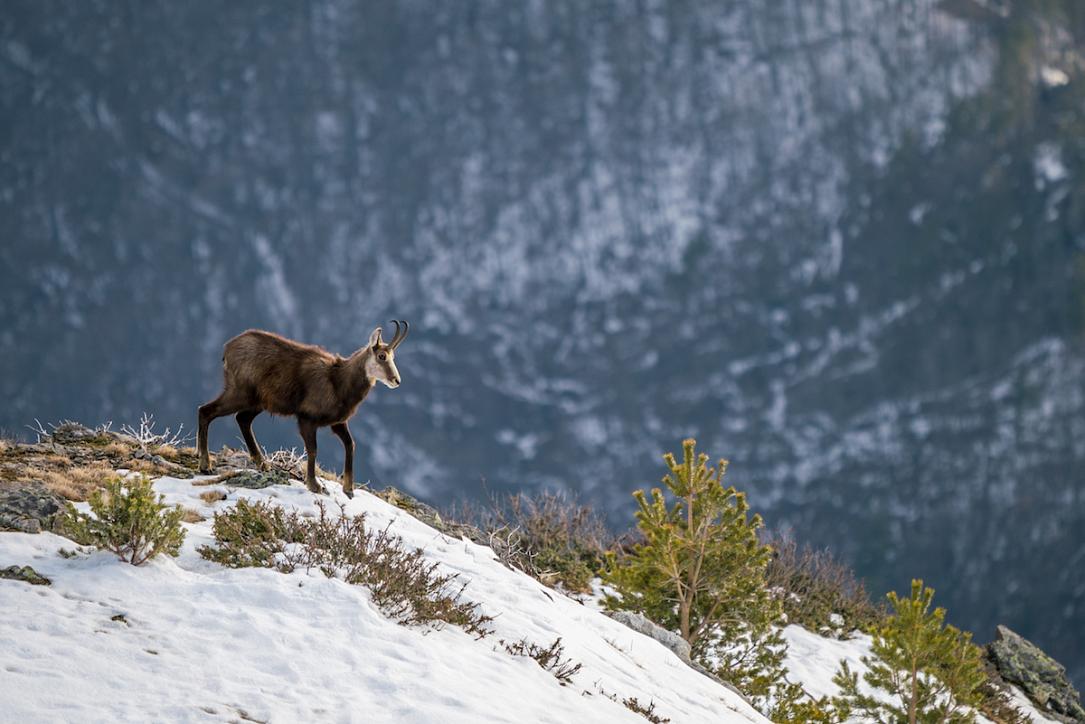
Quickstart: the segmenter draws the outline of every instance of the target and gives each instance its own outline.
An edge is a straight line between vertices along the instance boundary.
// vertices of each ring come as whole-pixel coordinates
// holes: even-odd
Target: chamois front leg
[[[209,426],[212,421],[220,417],[231,414],[237,411],[239,406],[231,404],[232,400],[228,396],[226,391],[217,398],[203,405],[198,408],[197,444],[198,456],[198,468],[200,473],[207,474],[212,472],[209,455],[208,444],[208,436]]]
[[[346,422],[331,425],[331,431],[341,439],[344,449],[345,459],[342,477],[342,481],[343,491],[349,499],[353,497],[353,471],[354,443],[350,432]]]
[[[326,494],[326,490],[316,481],[315,470],[317,451],[317,425],[308,419],[298,416],[299,429],[307,455],[307,462],[306,485],[311,492],[322,494]]]

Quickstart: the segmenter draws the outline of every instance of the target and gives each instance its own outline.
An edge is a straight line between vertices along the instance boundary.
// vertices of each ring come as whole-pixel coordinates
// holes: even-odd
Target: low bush
[[[548,647],[543,647],[523,639],[512,643],[500,642],[507,652],[512,655],[529,657],[535,660],[541,668],[550,672],[563,686],[572,682],[572,677],[582,668],[580,663],[574,663],[571,659],[563,658],[564,648],[559,637]]]
[[[488,536],[491,547],[504,563],[525,572],[548,586],[557,585],[570,592],[589,593],[591,579],[602,571],[610,536],[603,521],[591,508],[563,495],[551,493],[543,493],[532,496],[517,494],[494,499],[489,508],[479,511],[469,511],[465,517]]]
[[[347,517],[341,507],[339,516],[330,516],[321,502],[317,517],[305,518],[266,502],[255,503],[239,500],[236,507],[215,514],[213,530],[217,545],[200,547],[199,552],[204,558],[232,567],[266,567],[289,573],[299,567],[320,570],[324,575],[369,588],[374,602],[386,615],[405,625],[455,625],[479,637],[487,635],[491,617],[480,613],[478,605],[460,598],[467,584],[457,584],[458,574],[441,574],[438,564],[426,560],[421,549],[410,550],[403,547],[401,540],[386,529],[375,531],[366,527],[364,516]]]
[[[249,567],[267,567],[290,573],[295,565],[281,556],[287,544],[299,542],[305,537],[296,514],[289,514],[281,507],[264,502],[253,503],[241,498],[233,508],[215,514],[212,529],[217,546],[202,546],[197,550],[204,558],[228,567],[236,568]]]
[[[126,479],[114,476],[106,481],[104,489],[95,490],[88,499],[93,516],[78,511],[69,503],[59,522],[59,531],[78,543],[113,551],[120,559],[138,566],[161,553],[177,556],[186,533],[180,523],[185,513],[180,506],[166,506],[163,496],[155,496],[150,479],[144,476]]]
[[[850,568],[837,560],[826,550],[817,550],[805,545],[801,547],[788,535],[766,536],[766,541],[774,552],[766,570],[766,583],[770,590],[779,595],[788,621],[802,626],[813,632],[844,638],[856,629],[867,631],[886,618],[885,608],[872,602],[862,582],[857,579]]]

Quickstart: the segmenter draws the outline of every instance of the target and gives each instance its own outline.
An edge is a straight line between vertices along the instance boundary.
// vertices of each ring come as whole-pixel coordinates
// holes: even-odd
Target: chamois
[[[342,484],[345,495],[353,498],[353,465],[354,443],[347,423],[378,380],[393,389],[400,385],[401,379],[394,360],[396,349],[408,335],[409,324],[395,320],[394,338],[385,344],[380,326],[372,331],[367,345],[345,358],[315,346],[302,344],[266,331],[248,330],[228,341],[223,352],[224,389],[217,398],[199,407],[197,444],[200,472],[209,473],[208,426],[215,418],[234,414],[253,462],[260,468],[266,467],[261,450],[253,435],[252,422],[261,412],[296,417],[307,456],[306,486],[314,492],[325,492],[315,479],[316,430],[327,425],[343,443],[345,456]]]

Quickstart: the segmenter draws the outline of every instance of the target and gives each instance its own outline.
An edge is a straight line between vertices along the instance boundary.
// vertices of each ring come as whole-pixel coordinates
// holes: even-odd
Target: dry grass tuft
[[[180,452],[177,447],[167,444],[163,444],[155,447],[150,451],[154,454],[158,455],[169,461],[176,461],[180,456]]]
[[[183,508],[182,522],[187,523],[195,523],[202,522],[208,518],[192,508]]]
[[[199,494],[199,497],[205,502],[210,505],[227,499],[228,495],[227,492],[216,489],[205,491]]]
[[[89,465],[72,467],[65,470],[38,470],[38,477],[44,484],[46,488],[66,499],[76,501],[85,501],[92,492],[105,486],[113,474],[111,467],[103,462],[96,462]]]
[[[133,450],[133,446],[124,443],[119,441],[115,441],[107,445],[102,448],[102,453],[112,458],[123,460],[128,458],[131,454]]]
[[[318,464],[315,467],[315,473],[318,478],[322,478],[327,480],[341,483],[341,479],[339,474],[327,470],[323,468]]]

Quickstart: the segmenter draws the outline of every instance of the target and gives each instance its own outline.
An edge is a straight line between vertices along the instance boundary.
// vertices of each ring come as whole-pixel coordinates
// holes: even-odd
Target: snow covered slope
[[[374,496],[361,492],[351,501],[336,493],[350,515],[365,513],[373,526],[386,526],[469,583],[465,595],[495,617],[493,635],[479,641],[452,626],[435,632],[398,626],[373,606],[365,588],[302,572],[286,575],[266,569],[226,569],[200,558],[196,547],[211,541],[211,520],[189,525],[183,551],[177,559],[162,557],[136,569],[103,552],[65,560],[56,551],[73,543],[52,534],[0,533],[0,565],[28,564],[54,581],[50,588],[0,579],[0,698],[5,702],[3,716],[11,721],[195,721],[492,722],[645,722],[619,702],[632,696],[673,722],[766,722],[735,693],[691,669],[661,645],[499,563],[488,548],[446,536]],[[298,483],[261,490],[229,490],[229,500],[208,506],[193,481],[161,477],[154,485],[172,503],[181,503],[208,516],[242,496],[315,512],[315,498]],[[560,636],[567,656],[583,665],[570,686],[564,686],[530,659],[508,655],[496,642],[524,638],[545,646]]]

